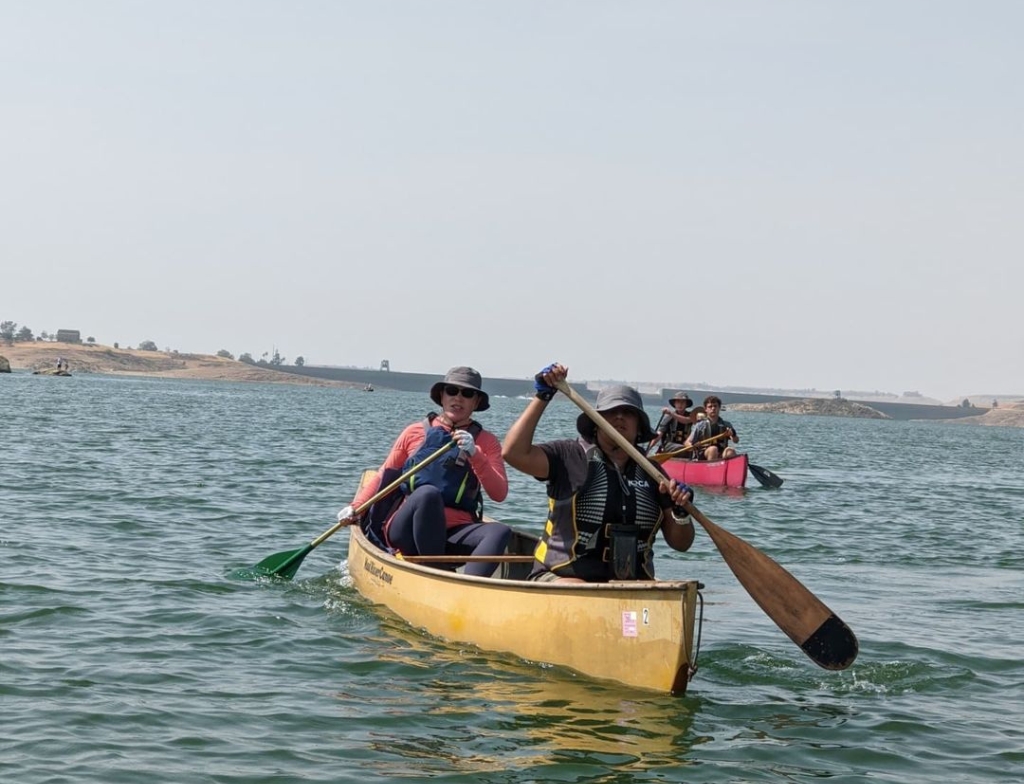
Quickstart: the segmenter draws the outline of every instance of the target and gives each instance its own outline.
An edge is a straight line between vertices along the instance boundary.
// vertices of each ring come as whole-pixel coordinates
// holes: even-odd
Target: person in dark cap
[[[502,555],[512,532],[506,525],[482,520],[483,493],[497,503],[507,497],[508,481],[498,439],[474,420],[473,415],[489,409],[489,398],[482,388],[480,374],[471,367],[455,367],[430,388],[430,398],[441,410],[407,426],[398,437],[378,473],[379,481],[365,482],[351,504],[338,513],[339,521],[353,518],[355,510],[384,486],[453,440],[459,447],[414,474],[401,488],[401,494],[395,493],[378,503],[387,505],[381,524],[378,544],[405,555]],[[498,563],[476,561],[465,565],[465,574],[491,576]],[[368,512],[370,518],[381,511],[376,503]]]
[[[697,412],[689,410],[694,404],[686,392],[678,391],[668,401],[670,407],[663,407],[662,414],[656,433],[659,452],[681,449],[694,425],[698,420]]]
[[[686,551],[695,539],[692,521],[680,505],[693,498],[691,489],[668,478],[657,485],[631,457],[584,413],[575,421],[579,438],[533,443],[536,428],[556,390],[556,385],[567,378],[567,367],[557,363],[545,367],[535,378],[536,394],[504,439],[502,453],[511,466],[546,483],[549,502],[545,530],[534,553],[534,565],[529,579],[595,582],[655,579],[653,546],[659,528],[670,548]],[[611,386],[600,391],[594,408],[632,444],[647,443],[654,435],[639,392],[628,386]]]

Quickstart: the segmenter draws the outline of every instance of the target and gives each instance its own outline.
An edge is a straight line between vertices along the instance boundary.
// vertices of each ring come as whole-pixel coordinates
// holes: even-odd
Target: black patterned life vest
[[[675,418],[671,418],[666,428],[663,444],[674,444],[681,445],[685,442],[693,427],[692,423],[686,422],[678,422]]]
[[[541,540],[535,552],[535,559],[541,563],[535,564],[532,577],[549,570],[560,576],[572,576],[596,583],[616,579],[654,579],[653,542],[662,513],[658,485],[631,459],[621,473],[612,461],[608,461],[597,446],[581,442],[587,450],[588,472],[583,486],[570,498],[549,500],[549,513]],[[623,565],[624,561],[632,563],[632,568]]]

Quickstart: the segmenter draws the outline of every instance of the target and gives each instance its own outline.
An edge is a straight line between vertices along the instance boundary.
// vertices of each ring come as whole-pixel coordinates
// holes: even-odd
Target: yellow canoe
[[[481,578],[443,570],[392,556],[371,544],[357,526],[349,528],[348,568],[355,587],[369,601],[383,605],[415,627],[449,641],[472,644],[483,649],[510,653],[528,661],[564,666],[591,677],[662,692],[682,694],[695,670],[695,625],[699,586],[696,580],[594,583],[525,582],[531,564],[519,561],[502,563],[492,578]],[[535,538],[516,530],[508,547],[509,555],[531,555]]]

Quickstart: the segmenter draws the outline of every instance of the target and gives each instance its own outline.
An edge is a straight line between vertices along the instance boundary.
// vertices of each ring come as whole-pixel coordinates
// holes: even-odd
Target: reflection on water
[[[692,718],[699,700],[640,691],[588,679],[563,668],[526,661],[513,656],[445,642],[414,629],[384,607],[372,607],[341,580],[331,590],[334,605],[356,604],[380,618],[380,635],[364,641],[375,649],[376,668],[404,682],[390,707],[394,731],[378,725],[367,736],[377,752],[392,761],[386,764],[379,755],[375,765],[382,775],[409,775],[410,770],[477,772],[531,769],[553,763],[599,764],[606,768],[648,770],[653,766],[682,764],[693,745]],[[415,702],[430,706],[431,720],[428,728],[411,737],[406,712],[410,710],[409,680],[416,680]],[[513,746],[506,739],[518,738]]]
[[[743,498],[749,489],[745,487],[711,486],[696,485],[694,487],[695,493],[694,502],[699,504],[701,492],[710,495],[731,498]]]

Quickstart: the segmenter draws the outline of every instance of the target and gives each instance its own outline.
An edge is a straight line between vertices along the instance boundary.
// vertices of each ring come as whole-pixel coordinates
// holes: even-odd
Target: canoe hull
[[[669,476],[678,481],[691,485],[741,488],[745,486],[748,472],[748,458],[746,454],[739,454],[731,458],[709,461],[698,461],[675,457],[664,462],[663,466]]]
[[[487,650],[507,652],[527,660],[565,666],[590,677],[615,681],[629,686],[678,694],[684,693],[691,675],[698,586],[696,581],[623,582],[602,584],[525,582],[521,579],[481,578],[436,569],[396,558],[372,546],[357,527],[351,528],[347,566],[356,589],[369,601],[383,605],[412,625],[448,641],[472,644]],[[518,564],[500,567],[503,572],[515,570],[521,574],[529,567]]]

